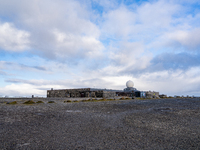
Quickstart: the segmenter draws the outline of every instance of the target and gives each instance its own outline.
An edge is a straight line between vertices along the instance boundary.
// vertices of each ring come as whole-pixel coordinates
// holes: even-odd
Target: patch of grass
[[[12,101],[14,102],[8,102],[5,104],[17,104],[17,101]]]
[[[78,100],[74,100],[73,102],[80,102]]]
[[[113,101],[117,99],[108,99],[104,98],[102,99],[97,100],[100,101]]]
[[[71,100],[68,100],[64,101],[64,103],[69,102],[73,102]]]
[[[92,98],[93,99],[89,99],[81,100],[81,102],[92,102],[105,101],[107,99],[98,99],[100,100],[96,99]]]
[[[98,101],[107,101],[107,99],[105,98],[101,98],[103,99],[99,99]]]
[[[146,98],[139,98],[141,97],[137,98],[139,100],[146,100]],[[148,99],[150,99],[149,97]]]
[[[36,103],[32,100],[27,100],[29,101],[26,101],[22,104],[34,104]]]
[[[71,102],[93,102],[107,101],[113,101],[118,99],[110,99],[112,98],[108,99],[104,98],[100,99],[91,98],[93,99],[85,99],[80,101],[76,100]],[[131,100],[131,98],[126,98],[127,100]],[[64,102],[66,102],[65,100]],[[70,102],[72,101],[68,101]]]
[[[83,100],[80,102],[93,102],[98,100],[93,98],[91,99]]]
[[[35,103],[45,103],[42,101],[38,101]]]
[[[109,101],[113,101],[115,99],[106,99]]]
[[[48,103],[56,103],[53,101],[48,101]]]
[[[81,100],[81,102],[87,102],[91,100],[89,99],[87,100]]]
[[[89,101],[99,101],[96,99],[92,99]]]
[[[104,101],[104,99],[100,99],[97,101]]]
[[[124,97],[120,98],[120,100],[131,100],[133,98],[127,97]]]

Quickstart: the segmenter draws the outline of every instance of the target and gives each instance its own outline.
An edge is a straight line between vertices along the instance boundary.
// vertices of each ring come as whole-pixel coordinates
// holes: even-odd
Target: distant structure
[[[134,86],[134,84],[131,80],[127,81],[126,84],[127,88],[124,89],[124,91],[137,91],[137,89],[132,87]]]
[[[141,97],[154,98],[158,98],[159,96],[159,92],[144,91],[140,91],[133,87],[134,85],[134,83],[130,80],[126,82],[126,88],[123,90],[102,89],[90,88],[71,89],[63,89],[53,90],[53,88],[50,89],[52,90],[47,90],[47,97],[52,98],[57,98],[55,97],[62,98],[82,98],[86,97],[91,98],[105,98],[121,96],[134,97]]]

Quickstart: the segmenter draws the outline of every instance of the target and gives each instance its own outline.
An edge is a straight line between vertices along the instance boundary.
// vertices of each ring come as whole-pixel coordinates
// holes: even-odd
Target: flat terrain
[[[45,104],[32,104],[34,105],[17,104],[13,105],[0,102],[0,149],[89,149],[103,149],[101,150],[110,149],[160,149],[193,149],[197,150],[200,149],[200,98],[189,98],[187,99],[169,99],[147,100],[123,100],[99,102],[83,102],[65,103],[61,100],[55,101],[57,103],[48,103],[44,100]]]

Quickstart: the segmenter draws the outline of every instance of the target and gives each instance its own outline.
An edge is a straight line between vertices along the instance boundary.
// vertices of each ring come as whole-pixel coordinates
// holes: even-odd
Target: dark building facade
[[[66,89],[56,90],[50,89],[52,90],[47,90],[47,97],[52,98],[58,97],[63,98],[79,98],[83,97],[82,98],[86,97],[91,98],[99,98],[106,97],[104,98],[111,97],[115,97],[116,95],[116,90],[97,89],[89,88],[82,88],[78,89]]]

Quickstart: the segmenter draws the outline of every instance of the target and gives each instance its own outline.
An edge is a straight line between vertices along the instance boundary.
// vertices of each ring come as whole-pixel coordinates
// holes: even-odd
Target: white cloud
[[[58,57],[69,56],[81,55],[87,57],[92,57],[94,58],[99,56],[102,55],[102,51],[104,48],[103,44],[93,36],[87,36],[75,35],[70,33],[66,34],[58,30],[54,30],[54,34],[56,39],[56,54]]]
[[[0,87],[0,95],[15,96],[29,96],[33,95],[38,96],[46,96],[46,92],[52,88],[55,89],[83,88],[89,88],[87,87],[94,88],[105,88],[105,85],[111,85],[107,83],[111,83],[104,80],[95,78],[93,79],[89,78],[91,79],[84,78],[86,79],[73,79],[69,80],[65,79],[61,80],[50,80],[28,80],[14,79],[10,79],[6,81],[12,84],[7,85],[4,87]]]
[[[198,51],[198,47],[200,46],[200,28],[193,28],[189,27],[181,30],[177,28],[172,28],[171,31],[163,33],[162,35],[158,37],[155,41],[151,42],[148,46],[148,48],[152,48],[161,50],[167,48],[173,48],[170,50],[178,52],[183,50],[188,51]]]
[[[143,43],[139,42],[129,42],[123,41],[116,44],[115,42],[113,45],[113,42],[109,48],[110,53],[109,54],[109,58],[111,63],[106,66],[106,67],[102,69],[103,74],[105,73],[111,75],[117,74],[120,75],[125,74],[129,75],[139,71],[145,70],[150,64],[151,59],[152,61],[153,55],[149,52],[145,51],[145,48]]]
[[[104,21],[102,24],[103,35],[101,36],[105,37],[105,36],[119,39],[123,38],[124,39],[130,39],[135,41],[139,41],[150,40],[156,36],[161,34],[162,33],[164,29],[170,28],[173,21],[173,15],[177,13],[181,9],[180,5],[177,5],[177,4],[164,1],[160,0],[162,1],[145,2],[141,5],[131,5],[128,7],[124,5],[122,5],[113,10],[111,10],[103,14]]]
[[[103,17],[105,21],[103,22],[102,26],[103,30],[103,34],[106,34],[101,36],[104,36],[108,35],[110,34],[121,38],[121,36],[124,37],[128,36],[129,34],[133,32],[135,28],[133,26],[135,22],[136,14],[128,10],[125,6],[121,6],[120,8],[113,10],[109,11],[109,12],[104,14]]]
[[[141,91],[142,89],[147,90],[153,90],[161,92],[159,93],[164,93],[170,95],[188,95],[194,93],[191,91],[196,91],[193,89],[199,89],[200,77],[197,75],[200,73],[200,69],[199,67],[195,67],[190,69],[185,72],[181,70],[171,71],[166,71],[168,70],[163,71],[148,73],[143,74],[138,78],[137,79],[136,78],[138,87]],[[200,91],[196,92],[197,93],[195,94],[200,95]]]
[[[150,3],[150,2],[145,3],[139,7],[138,6],[137,12],[138,18],[137,16],[138,21],[144,25],[146,26],[144,27],[148,29],[154,27],[164,28],[169,27],[172,20],[172,15],[178,11],[180,10],[179,5],[165,1],[161,0],[159,1],[154,2]]]
[[[43,92],[39,90],[34,89],[31,85],[25,84],[18,85],[16,84],[11,84],[9,85],[8,85],[2,88],[0,88],[1,92],[0,94],[3,96],[29,96],[33,95],[37,93],[38,94],[43,94]]]
[[[118,49],[113,51],[111,54],[110,58],[117,62],[117,64],[126,65],[130,64],[134,64],[135,62],[135,60],[133,59],[139,58],[142,53],[144,52],[144,48],[142,43],[136,42],[121,42],[119,43],[119,47]]]
[[[101,51],[103,50],[103,46],[99,39],[100,32],[99,28],[95,24],[90,21],[94,14],[88,11],[87,6],[82,2],[75,1],[71,0],[65,1],[60,0],[56,1],[47,1],[49,0],[41,1],[32,1],[27,3],[25,0],[21,0],[20,3],[15,2],[11,1],[2,2],[0,13],[5,13],[8,17],[15,13],[15,23],[20,24],[29,31],[31,35],[30,38],[31,41],[30,46],[32,50],[32,53],[44,57],[57,59],[64,58],[64,59],[72,56],[75,57],[74,60],[78,58],[80,59],[89,56],[100,55]],[[24,39],[20,41],[26,42]],[[64,35],[63,39],[60,38]],[[13,50],[17,48],[15,47]]]
[[[48,87],[53,87],[50,85],[46,86],[44,85],[38,86],[40,85],[34,86],[36,85],[26,84],[13,84],[15,83],[8,85],[2,88],[0,86],[0,95],[5,96],[26,96],[31,97],[32,95],[39,96],[43,96],[45,97],[46,95],[46,91],[47,93],[46,89],[51,89]],[[59,89],[63,87],[58,85],[57,86],[55,85],[53,86]],[[45,90],[40,90],[43,89]]]
[[[113,75],[101,75],[97,78],[92,78],[96,76],[96,72],[90,72],[91,76],[83,76],[79,79],[72,79],[42,80],[27,80],[11,79],[10,81],[12,84],[6,86],[0,89],[0,95],[25,96],[29,96],[33,95],[40,96],[46,96],[46,90],[53,88],[56,89],[79,88],[84,88],[89,87],[94,88],[100,88],[115,89],[122,90],[127,87],[125,85],[128,80],[132,80],[134,83],[134,87],[139,90],[146,91],[152,90],[150,91],[158,91],[162,94],[172,95],[200,95],[200,91],[198,91],[199,87],[200,79],[199,75],[200,71],[200,67],[196,67],[184,72],[180,70],[171,72],[169,71],[164,71],[148,73],[145,73],[138,77],[134,77],[134,75],[129,76],[125,75],[117,75],[119,74]]]
[[[30,34],[26,31],[22,30],[20,30],[16,28],[10,23],[0,23],[0,47],[5,50],[14,51],[20,51],[27,50],[29,47],[30,42],[29,39]]]
[[[165,37],[170,41],[167,42],[171,45],[176,45],[174,46],[178,45],[183,46],[194,49],[200,46],[200,28],[195,28],[197,29],[193,29],[189,31],[178,30],[171,33],[166,33]]]

